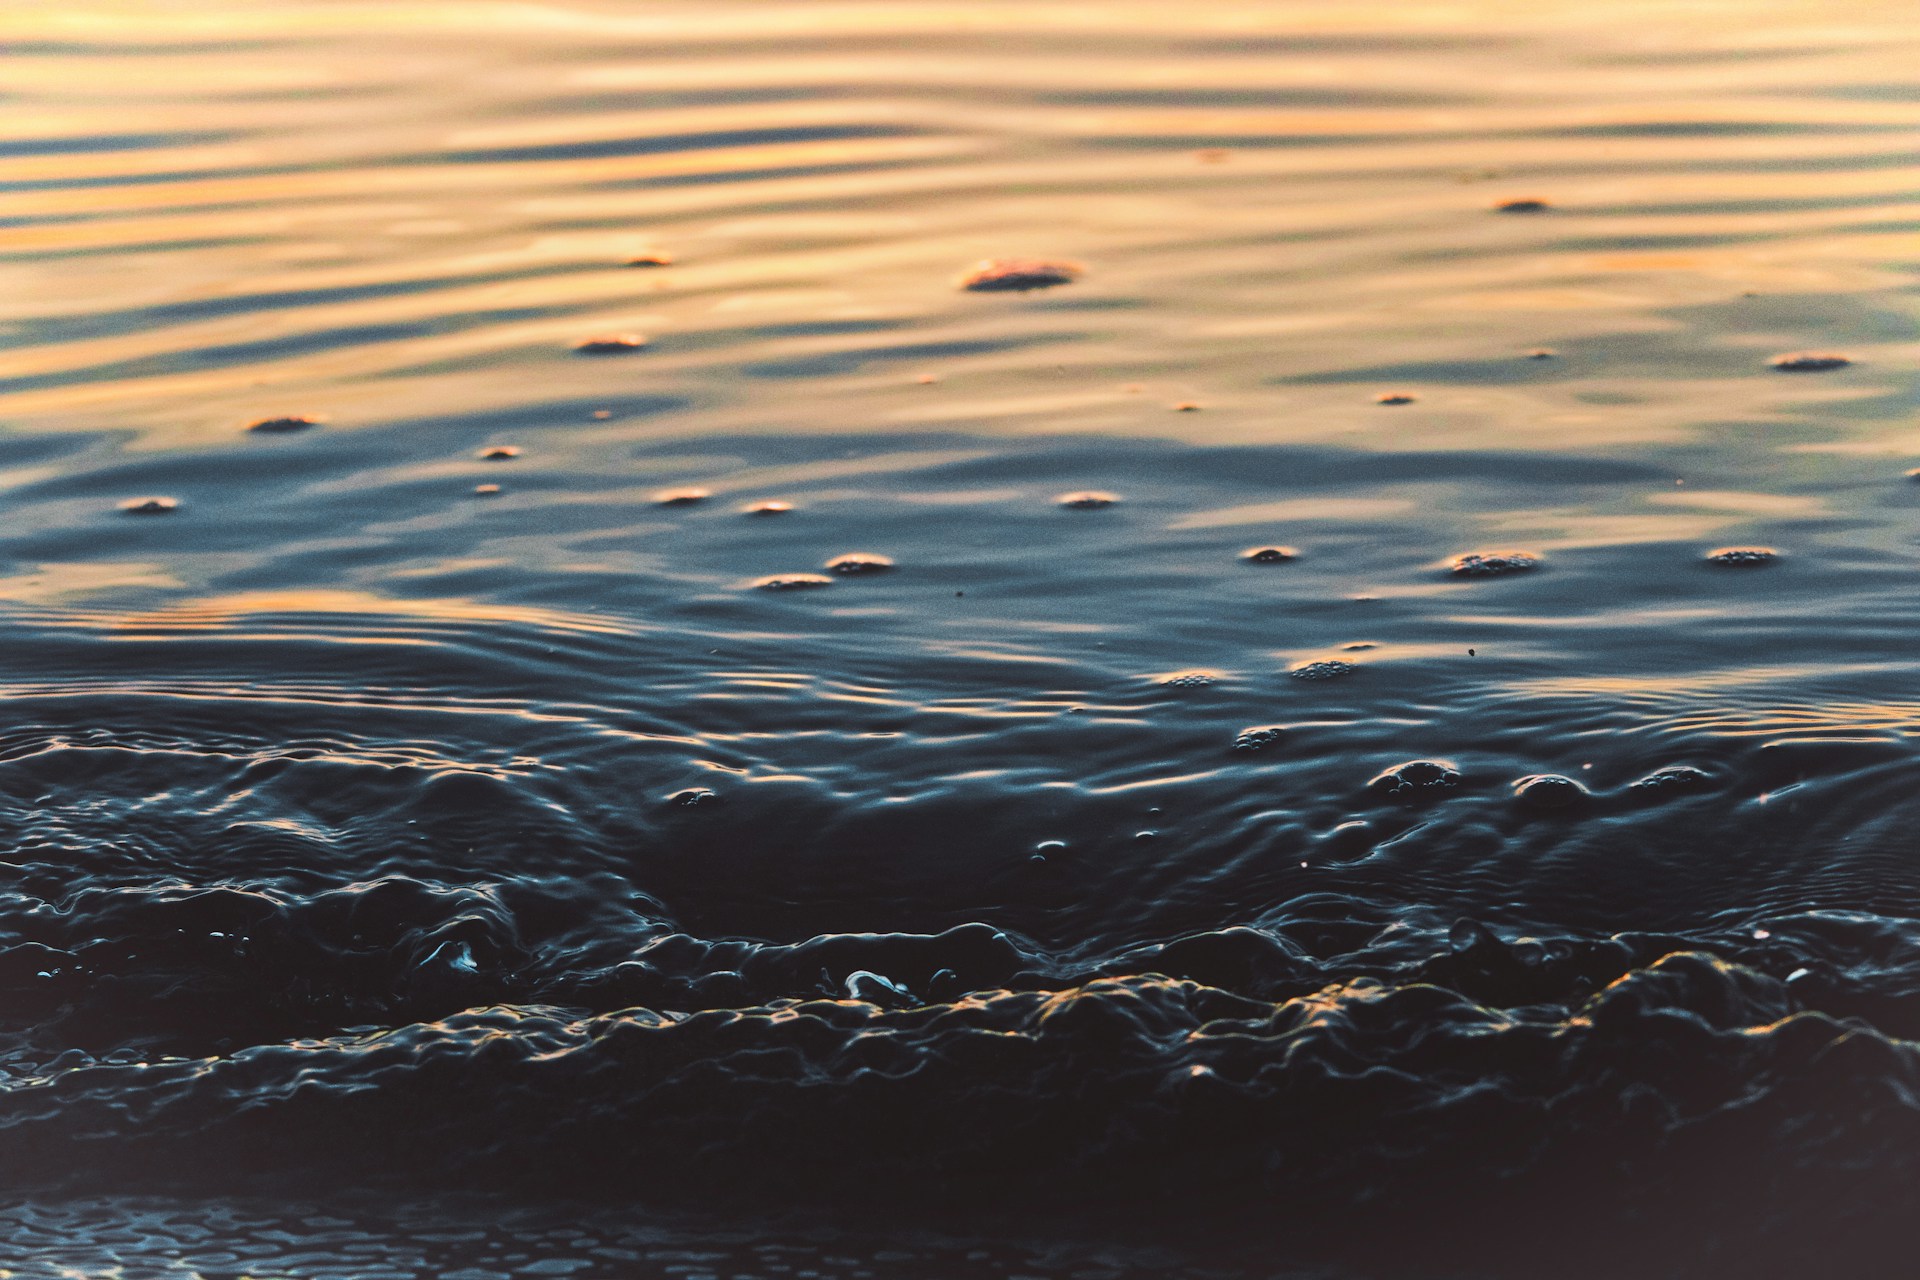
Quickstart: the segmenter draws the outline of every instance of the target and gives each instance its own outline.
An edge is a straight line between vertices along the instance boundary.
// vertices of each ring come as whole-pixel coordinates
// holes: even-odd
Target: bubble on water
[[[771,516],[789,513],[794,509],[792,504],[781,500],[768,500],[746,504],[740,510],[745,514],[756,516]]]
[[[661,490],[653,495],[653,500],[656,505],[667,506],[683,506],[696,504],[705,501],[712,496],[710,490],[698,487],[683,487]]]
[[[1455,954],[1462,954],[1492,944],[1497,945],[1497,939],[1485,926],[1468,918],[1460,918],[1449,928],[1448,947]]]
[[[1691,765],[1677,764],[1662,767],[1630,784],[1630,788],[1636,792],[1657,794],[1694,792],[1706,789],[1712,785],[1712,776],[1705,771]]]
[[[1032,259],[988,259],[977,263],[962,276],[959,282],[961,288],[968,291],[985,292],[1014,291],[1021,292],[1052,287],[1069,283],[1079,278],[1083,271],[1082,267],[1073,262]]]
[[[1516,779],[1512,785],[1514,800],[1525,807],[1538,810],[1559,810],[1571,808],[1591,799],[1591,793],[1579,782],[1561,774],[1535,774]]]
[[[1286,727],[1281,725],[1262,725],[1248,727],[1237,734],[1233,742],[1233,749],[1242,752],[1256,752],[1265,750],[1280,743],[1287,732]]]
[[[1118,496],[1104,491],[1075,491],[1056,496],[1055,502],[1062,507],[1073,509],[1097,509],[1110,506],[1119,501]]]
[[[1354,664],[1339,660],[1320,660],[1303,663],[1294,667],[1288,672],[1293,679],[1313,681],[1333,679],[1350,675],[1359,669]]]
[[[1503,200],[1494,205],[1495,211],[1503,213],[1522,214],[1546,212],[1553,207],[1547,199],[1535,197],[1522,197]]]
[[[1378,836],[1372,823],[1363,819],[1354,819],[1340,823],[1317,838],[1317,843],[1326,855],[1341,858],[1352,858],[1370,853],[1377,842]],[[1308,863],[1302,862],[1303,868]]]
[[[1794,352],[1774,356],[1769,361],[1770,368],[1783,372],[1818,372],[1829,371],[1850,366],[1854,362],[1851,358],[1841,354],[1828,352]]]
[[[307,415],[287,415],[256,420],[247,425],[246,430],[252,433],[275,434],[285,434],[303,431],[322,424],[326,420],[322,417]]]
[[[1780,558],[1780,553],[1775,549],[1757,546],[1741,547],[1722,547],[1709,552],[1704,558],[1707,563],[1718,566],[1752,568],[1771,564]]]
[[[831,573],[846,576],[879,573],[895,568],[895,562],[887,556],[872,553],[856,552],[839,555],[827,561],[824,567]]]
[[[594,356],[625,354],[640,350],[648,345],[648,338],[637,334],[625,333],[592,337],[576,343],[573,349],[577,354]]]
[[[717,793],[707,788],[695,787],[680,790],[672,793],[666,797],[668,803],[676,807],[688,808],[703,806],[717,802],[719,798]]]
[[[487,497],[499,495],[502,491],[500,485],[491,483],[476,484],[472,491],[475,496]]]
[[[848,999],[894,1008],[904,1007],[917,1002],[911,991],[903,985],[873,971],[857,970],[848,975],[843,986]]]
[[[832,585],[833,579],[825,575],[810,573],[790,573],[763,576],[751,584],[756,589],[775,591],[789,591],[813,589]]]
[[[1404,799],[1435,795],[1457,788],[1463,776],[1453,761],[1430,759],[1416,759],[1395,765],[1383,771],[1368,781],[1367,788],[1377,794],[1397,799]]]
[[[670,253],[656,251],[637,255],[626,260],[625,266],[637,268],[661,267],[673,264],[674,259]]]
[[[1048,839],[1037,843],[1034,847],[1034,851],[1044,856],[1065,853],[1069,847],[1064,840],[1054,839]]]
[[[135,515],[155,515],[171,513],[177,510],[179,505],[178,501],[172,497],[156,496],[128,500],[119,504],[119,509],[126,514]]]
[[[479,972],[470,943],[448,941],[440,944],[419,963],[422,969],[440,962],[455,970],[470,974]]]
[[[482,449],[477,456],[484,460],[508,460],[521,456],[522,451],[521,447],[510,445],[496,445]]]
[[[1242,552],[1240,558],[1251,563],[1264,564],[1280,563],[1292,560],[1298,557],[1299,553],[1297,549],[1287,545],[1270,545],[1250,548]]]
[[[1404,405],[1416,402],[1416,397],[1410,393],[1398,392],[1381,393],[1375,397],[1375,403],[1381,405]]]
[[[1468,553],[1455,558],[1448,564],[1449,571],[1455,576],[1478,577],[1500,576],[1530,571],[1540,566],[1541,558],[1537,553],[1514,550]]]
[[[1225,673],[1208,669],[1185,669],[1158,674],[1152,677],[1159,685],[1176,688],[1195,688],[1206,687],[1217,683],[1225,678]]]

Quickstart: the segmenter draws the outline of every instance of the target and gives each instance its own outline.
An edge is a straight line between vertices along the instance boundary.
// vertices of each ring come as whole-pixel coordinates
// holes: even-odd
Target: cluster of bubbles
[[[1024,293],[1066,285],[1083,278],[1085,267],[1066,260],[1001,258],[981,260],[961,274],[956,283],[964,292]],[[1513,575],[1538,568],[1542,557],[1531,551],[1503,550],[1465,553],[1447,566],[1454,576],[1475,578]],[[1851,357],[1832,352],[1802,351],[1777,355],[1768,362],[1777,372],[1817,374],[1852,365]],[[617,356],[643,351],[651,344],[646,336],[628,331],[591,336],[574,343],[574,353],[584,356]],[[1724,567],[1757,567],[1775,562],[1781,554],[1768,546],[1721,547],[1705,554],[1707,564]],[[327,421],[316,415],[290,414],[259,419],[246,425],[249,433],[275,435],[303,432]],[[856,553],[831,560],[825,567],[836,576],[869,573],[894,567],[887,557]],[[829,585],[833,579],[817,573],[789,573],[760,577],[751,585],[768,590],[790,590]],[[119,509],[128,515],[151,516],[175,513],[182,506],[177,498],[155,495],[122,501]],[[1121,501],[1115,493],[1088,489],[1062,494],[1055,501],[1072,510],[1101,510]],[[1553,211],[1552,202],[1540,197],[1514,197],[1495,203],[1494,210],[1502,214],[1535,215]],[[1291,546],[1271,545],[1246,549],[1240,557],[1253,564],[1278,564],[1298,558],[1299,551]],[[666,489],[654,496],[658,506],[685,506],[707,501],[713,494],[702,487]],[[749,503],[740,510],[754,516],[786,515],[795,509],[789,501],[773,499]],[[661,268],[674,263],[672,254],[656,250],[637,254],[624,261],[629,268]],[[1341,674],[1351,664],[1313,663],[1293,674],[1306,680]],[[477,455],[487,461],[506,461],[522,456],[520,447],[494,444]],[[1376,403],[1389,407],[1414,404],[1417,396],[1397,390],[1376,395]],[[478,497],[496,497],[504,491],[498,483],[480,483],[471,491]],[[1554,359],[1560,353],[1544,346],[1525,353],[1530,360]],[[1189,401],[1173,405],[1175,411],[1195,411],[1201,406]],[[1920,467],[1906,473],[1910,479],[1920,480]],[[922,383],[938,381],[930,375],[921,375]]]

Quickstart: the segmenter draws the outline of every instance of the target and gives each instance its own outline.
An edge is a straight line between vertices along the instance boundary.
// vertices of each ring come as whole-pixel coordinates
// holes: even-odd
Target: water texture
[[[1909,6],[1862,0],[1426,4],[386,3],[76,0],[0,11],[0,1176],[8,1190],[3,1275],[1419,1276],[1808,1273],[1905,1275],[1920,1154],[1920,509],[1915,266],[1920,257],[1920,42]]]

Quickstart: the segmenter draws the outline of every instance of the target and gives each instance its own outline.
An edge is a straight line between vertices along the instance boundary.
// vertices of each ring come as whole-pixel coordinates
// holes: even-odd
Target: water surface
[[[1891,1275],[1920,1146],[1920,940],[1914,318],[1920,88],[1910,11],[1870,0],[1551,5],[495,3],[78,3],[0,14],[0,647],[0,1123],[23,1276],[170,1265],[174,1274],[966,1275],[1480,1275],[1537,1265],[1699,1275],[1811,1256]],[[986,258],[1074,262],[1077,279],[1022,293],[957,287]],[[1769,362],[1808,351],[1848,362],[1796,373]]]

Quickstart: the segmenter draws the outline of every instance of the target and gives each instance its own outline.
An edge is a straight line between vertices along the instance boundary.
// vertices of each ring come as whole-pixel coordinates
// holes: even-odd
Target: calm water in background
[[[1607,1247],[1648,1245],[1694,1277],[1804,1253],[1897,1275],[1920,1148],[1920,582],[1914,263],[1920,259],[1920,44],[1910,5],[1853,0],[1574,4],[115,3],[81,0],[0,11],[0,1137],[12,1274],[345,1275],[1162,1275],[1203,1263],[1237,1275],[1583,1273]],[[1080,281],[1027,295],[963,293],[957,275],[991,255],[1075,259]],[[897,567],[786,593],[752,586],[856,551]],[[1531,574],[1456,578],[1451,556],[1520,549],[1542,558]],[[1560,808],[1515,798],[1515,781],[1550,772],[1585,787]],[[575,342],[622,331],[652,340],[632,355],[581,357]],[[1770,356],[1838,350],[1850,368],[1785,375]],[[1777,549],[1758,569],[1705,564],[1725,544]],[[247,433],[256,418],[324,417],[304,433]],[[1102,510],[1055,505],[1080,489],[1118,495]]]

